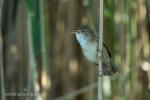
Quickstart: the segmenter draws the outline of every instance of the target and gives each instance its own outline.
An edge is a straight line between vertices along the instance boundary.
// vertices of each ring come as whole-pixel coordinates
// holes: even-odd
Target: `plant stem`
[[[99,15],[100,13],[99,17],[100,15],[99,24],[99,46],[98,59],[99,63],[98,70],[98,100],[103,100],[103,90],[102,85],[103,87],[103,81],[102,77],[101,77],[103,72],[102,71],[102,51],[103,37],[103,0],[100,0],[100,10],[98,11],[100,11]]]

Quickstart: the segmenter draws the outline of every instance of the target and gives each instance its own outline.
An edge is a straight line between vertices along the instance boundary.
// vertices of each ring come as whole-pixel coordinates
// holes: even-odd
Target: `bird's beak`
[[[72,34],[76,34],[76,32],[71,31],[68,33]]]
[[[72,29],[70,33],[72,34],[75,34],[81,30],[77,30],[73,29],[73,31]]]

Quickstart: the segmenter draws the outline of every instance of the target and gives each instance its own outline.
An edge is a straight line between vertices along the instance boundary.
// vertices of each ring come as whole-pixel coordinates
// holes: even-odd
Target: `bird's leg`
[[[99,48],[97,48],[97,52],[101,54],[102,56],[102,49],[100,52]]]
[[[101,52],[97,47],[98,57],[100,57],[101,62],[102,60],[102,51],[103,53],[102,49]]]
[[[97,48],[98,56],[100,58],[100,60],[102,62],[102,59],[104,59],[102,58],[102,50],[100,50]],[[98,74],[98,76],[104,77],[104,74],[103,74],[103,68],[102,68],[102,71],[101,74]],[[98,70],[99,72],[98,73],[100,73],[100,71]],[[102,66],[103,67],[103,66]]]
[[[106,75],[102,74],[101,75],[97,75],[103,77]]]

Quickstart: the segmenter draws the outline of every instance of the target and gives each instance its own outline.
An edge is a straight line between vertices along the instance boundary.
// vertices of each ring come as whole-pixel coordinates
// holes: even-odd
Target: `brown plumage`
[[[83,26],[81,27],[77,30],[73,30],[72,33],[73,31],[76,35],[76,37],[81,47],[84,54],[89,61],[97,65],[98,65],[97,53],[98,47],[98,38],[94,31],[90,28],[87,26]],[[102,65],[103,75],[112,75],[117,73],[118,72],[118,68],[116,66],[113,61],[110,53],[108,49],[105,44],[103,44],[102,55]]]

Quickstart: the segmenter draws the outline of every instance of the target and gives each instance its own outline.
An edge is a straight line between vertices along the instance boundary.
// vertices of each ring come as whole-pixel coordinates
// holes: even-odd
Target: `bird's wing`
[[[113,62],[112,57],[111,59],[111,55],[106,46],[107,45],[103,45],[102,55],[103,59],[102,57],[103,69],[104,76],[105,75],[110,75],[114,73],[117,73],[118,71],[117,67],[116,66]]]

